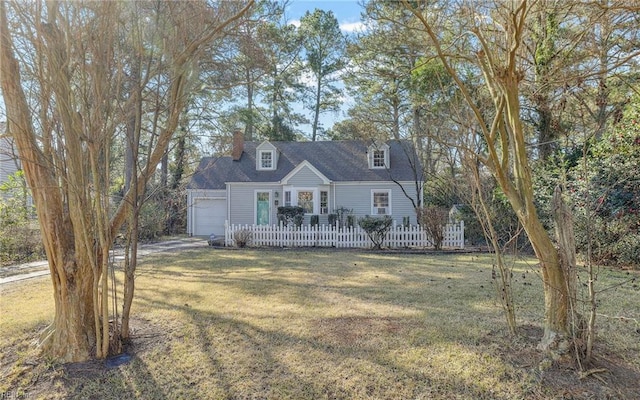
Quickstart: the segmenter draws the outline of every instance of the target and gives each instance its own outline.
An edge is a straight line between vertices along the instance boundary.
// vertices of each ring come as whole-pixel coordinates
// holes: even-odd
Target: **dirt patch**
[[[539,398],[570,399],[637,399],[640,392],[640,371],[636,370],[622,358],[610,352],[603,344],[599,344],[594,350],[595,357],[590,364],[580,366],[573,360],[564,360],[554,364],[549,368],[542,370],[539,367],[545,356],[536,348],[544,330],[540,327],[529,325],[518,326],[518,336],[514,339],[494,333],[486,337],[486,341],[499,355],[501,359],[523,373],[535,379]]]
[[[53,363],[38,354],[36,343],[40,332],[45,326],[43,325],[19,338],[15,338],[2,352],[2,359],[0,363],[0,375],[3,381],[0,387],[0,398],[20,399],[25,398],[40,398],[53,399],[64,398],[64,395],[58,395],[60,387],[72,387],[83,382],[98,379],[105,376],[111,368],[105,360],[90,360],[85,362],[62,364]],[[167,330],[155,325],[152,321],[141,319],[133,319],[131,323],[131,341],[125,345],[124,351],[133,358],[144,357],[145,353],[165,343],[170,340]]]
[[[378,317],[346,316],[348,317],[324,318],[315,321],[316,339],[335,345],[349,347],[360,347],[370,345],[374,345],[379,337],[389,337],[389,335],[396,335],[410,328],[411,323],[401,318]]]

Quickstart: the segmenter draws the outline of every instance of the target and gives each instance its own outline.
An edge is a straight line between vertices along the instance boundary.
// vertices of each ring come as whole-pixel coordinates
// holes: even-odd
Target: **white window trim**
[[[292,189],[292,205],[298,206],[298,192],[312,192],[313,198],[313,211],[310,213],[305,213],[305,215],[317,215],[319,210],[319,191],[317,187],[296,187]]]
[[[382,149],[375,149],[372,151],[372,155],[371,168],[374,169],[385,169],[388,163],[387,160],[387,156],[388,154],[386,150]],[[377,165],[375,164],[376,160],[375,152],[382,152],[382,159],[383,165]]]
[[[385,169],[389,168],[390,162],[390,149],[388,145],[384,144],[380,146],[370,146],[367,152],[369,169]],[[382,151],[384,154],[384,166],[374,166],[374,151]]]
[[[283,193],[290,192],[291,194],[291,206],[298,206],[298,192],[313,192],[313,213],[305,213],[305,215],[320,215],[320,192],[323,191],[327,192],[327,209],[328,213],[330,212],[331,198],[330,199],[331,192],[330,188],[325,186],[313,187],[303,187],[293,186],[288,185],[282,187],[283,195],[283,205],[285,205],[286,195]]]
[[[391,216],[392,214],[392,189],[372,189],[371,192],[370,203],[371,207],[370,208],[372,217],[373,216],[387,215]],[[388,197],[388,202],[387,213],[385,214],[378,214],[377,209],[374,205],[374,194],[376,193],[387,193]]]
[[[283,192],[283,206],[292,206],[292,192],[291,188],[285,188]],[[287,202],[287,194],[289,198]]]
[[[257,165],[257,169],[260,170],[275,170],[276,168],[275,150],[259,150],[258,152]],[[271,154],[271,167],[267,168],[268,167],[263,167],[262,162],[262,155],[267,153]]]
[[[318,215],[328,215],[329,213],[329,190],[327,189],[323,189],[318,191]],[[326,193],[326,213],[322,214],[321,201],[321,193],[324,193],[322,192]]]

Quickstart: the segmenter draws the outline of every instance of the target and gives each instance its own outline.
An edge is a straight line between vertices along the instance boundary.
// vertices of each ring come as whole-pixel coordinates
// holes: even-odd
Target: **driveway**
[[[139,245],[138,252],[138,261],[150,254],[169,251],[178,251],[188,249],[207,247],[207,238],[191,237],[180,238],[174,238],[154,243],[143,244]],[[4,267],[0,267],[0,285],[50,274],[48,267],[48,262],[45,260]],[[115,261],[123,261],[123,250],[119,248],[115,250]]]

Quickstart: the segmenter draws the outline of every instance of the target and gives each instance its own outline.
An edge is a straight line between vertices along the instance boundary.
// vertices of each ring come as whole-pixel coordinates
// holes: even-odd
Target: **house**
[[[416,224],[416,213],[409,197],[415,198],[423,186],[422,169],[412,145],[407,141],[391,141],[384,143],[353,141],[281,142],[245,142],[241,131],[234,134],[232,156],[205,157],[201,161],[187,188],[187,230],[190,235],[202,236],[212,234],[223,235],[225,221],[231,224],[268,225],[277,224],[277,210],[279,206],[301,206],[305,211],[305,224],[309,224],[312,215],[318,215],[320,224],[329,224],[329,214],[340,208],[350,209],[356,217],[390,215],[398,225],[403,222],[403,217],[409,217],[411,223]]]
[[[18,166],[17,157],[15,154],[13,143],[9,137],[3,136],[6,132],[6,125],[4,122],[0,122],[0,185],[7,181],[9,177],[18,171]]]

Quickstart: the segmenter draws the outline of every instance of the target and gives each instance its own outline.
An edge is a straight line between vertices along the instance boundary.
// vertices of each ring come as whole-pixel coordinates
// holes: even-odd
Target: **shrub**
[[[347,215],[346,221],[346,225],[348,228],[352,228],[355,226],[356,222],[356,217],[353,215]]]
[[[637,167],[640,162],[640,98],[636,96],[626,108],[624,115],[604,133],[600,139],[589,142],[585,160],[578,160],[570,171],[569,191],[572,195],[576,225],[576,239],[578,250],[584,254],[589,247],[594,261],[603,264],[632,266],[637,269],[640,265],[640,222],[640,182],[638,178]]]
[[[304,217],[304,208],[297,206],[280,206],[277,210],[277,217],[279,222],[285,226],[287,226],[293,222],[296,226],[300,226]]]
[[[45,258],[44,249],[40,232],[37,222],[33,219],[35,214],[34,209],[29,203],[28,191],[22,172],[18,172],[8,177],[7,181],[0,184],[0,265],[11,264]]]
[[[5,226],[0,226],[0,265],[6,265],[44,259],[45,254],[40,231],[35,223],[26,222],[24,223]]]
[[[421,225],[430,237],[435,249],[439,251],[442,247],[442,244],[444,240],[444,227],[448,220],[448,211],[445,207],[430,206],[419,208],[417,211],[418,219]]]
[[[310,219],[310,225],[313,226],[318,226],[319,224],[319,216],[317,215],[312,215]]]
[[[153,241],[163,234],[165,227],[165,210],[162,203],[158,200],[152,198],[145,202],[140,210],[139,225],[138,237],[140,241]]]
[[[613,250],[617,258],[616,262],[620,265],[633,266],[637,269],[640,264],[640,234],[630,234],[625,236],[613,245]]]
[[[349,209],[345,207],[340,207],[333,211],[335,212],[337,221],[338,227],[342,228],[343,227],[348,226],[347,223],[348,217],[353,215],[353,209]]]
[[[358,222],[359,226],[367,233],[368,237],[372,240],[375,249],[381,249],[382,245],[387,234],[390,229],[393,222],[392,218],[389,216],[385,216],[381,218],[366,216],[359,219]]]
[[[330,226],[336,227],[338,218],[338,215],[334,213],[328,215],[328,222]]]
[[[248,230],[240,230],[233,233],[234,241],[237,247],[243,248],[250,244],[252,239],[252,232]]]

